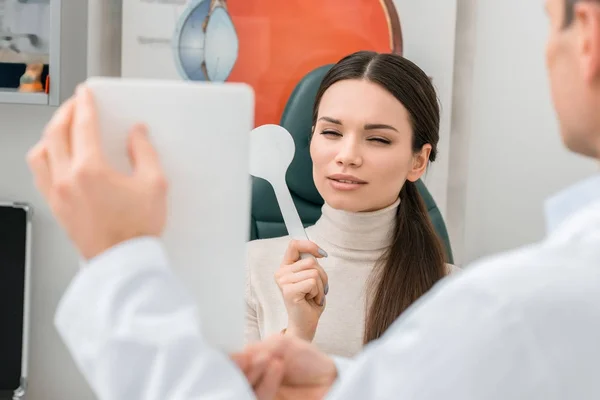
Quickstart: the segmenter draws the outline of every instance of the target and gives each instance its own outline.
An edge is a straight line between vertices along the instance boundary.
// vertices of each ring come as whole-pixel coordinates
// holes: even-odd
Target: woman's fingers
[[[285,276],[281,279],[280,284],[282,286],[290,284],[294,284],[306,281],[310,281],[312,286],[316,286],[317,290],[316,296],[309,293],[314,293],[314,290],[306,291],[302,294],[309,299],[314,299],[316,304],[323,305],[325,296],[324,289],[324,284],[318,271],[314,269],[310,269],[308,270],[303,270],[296,273],[292,273]]]
[[[327,257],[327,253],[323,250],[319,248],[316,244],[310,241],[306,240],[292,240],[289,244],[283,259],[283,263],[281,264],[287,265],[292,264],[300,259],[300,254],[309,254],[316,258]]]
[[[314,279],[308,279],[300,282],[308,281],[306,280],[310,281],[313,285],[316,285],[317,290],[316,294],[312,297],[308,297],[308,299],[312,299],[317,305],[322,306],[324,305],[325,300],[324,285],[321,279],[318,278]]]
[[[284,297],[295,301],[299,301],[305,298],[310,299],[315,299],[319,294],[319,287],[316,279],[308,279],[292,284],[284,285],[282,290]]]
[[[322,282],[321,278],[317,270],[313,269],[308,269],[310,270],[305,270],[294,273],[288,274],[281,278],[280,282],[284,285],[289,284],[297,283],[305,280],[312,279],[317,280]]]
[[[290,265],[283,265],[275,274],[275,279],[279,287],[282,289],[285,284],[296,283],[308,279],[313,279],[319,281],[317,285],[319,292],[308,299],[315,299],[315,301],[318,305],[322,305],[324,302],[324,296],[326,296],[328,292],[328,277],[325,271],[319,264],[316,259],[311,257],[309,258],[300,260]]]
[[[317,261],[316,259],[312,258],[307,258],[309,259],[304,259],[297,262],[289,266],[289,270],[294,273],[296,273],[304,270],[315,269],[319,273],[320,277],[323,282],[323,285],[328,286],[328,277],[325,271]]]

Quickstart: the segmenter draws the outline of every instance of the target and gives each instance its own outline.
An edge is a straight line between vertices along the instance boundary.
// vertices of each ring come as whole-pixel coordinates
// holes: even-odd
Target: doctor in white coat
[[[192,298],[186,295],[169,268],[168,258],[157,238],[164,227],[167,186],[157,158],[141,127],[131,132],[130,153],[135,173],[126,177],[109,168],[100,149],[93,99],[85,88],[62,106],[49,124],[41,141],[27,156],[37,186],[87,262],[65,293],[56,314],[56,325],[75,360],[100,399],[185,399],[320,398],[357,400],[376,399],[436,400],[441,399],[513,400],[600,399],[600,176],[581,182],[553,198],[547,203],[548,232],[545,241],[479,263],[454,277],[444,280],[399,318],[385,335],[352,360],[332,360],[308,343],[281,336],[257,344],[231,359],[209,347],[199,333]],[[600,159],[600,1],[546,0],[551,24],[547,59],[554,100],[565,145],[577,153]]]

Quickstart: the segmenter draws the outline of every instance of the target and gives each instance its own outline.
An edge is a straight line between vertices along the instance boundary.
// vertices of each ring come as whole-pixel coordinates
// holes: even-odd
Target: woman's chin
[[[365,205],[355,199],[349,199],[350,196],[336,195],[326,196],[325,201],[331,208],[342,211],[353,212],[360,212],[365,209]]]

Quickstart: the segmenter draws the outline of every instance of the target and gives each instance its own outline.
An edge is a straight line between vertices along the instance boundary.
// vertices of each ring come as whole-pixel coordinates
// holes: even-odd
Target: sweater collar
[[[398,198],[395,203],[383,209],[372,212],[362,212],[358,213],[339,210],[333,208],[326,203],[322,208],[322,215],[315,225],[314,232],[323,240],[329,244],[341,249],[365,251],[373,251],[386,249],[390,245],[395,224],[397,211],[400,201]]]

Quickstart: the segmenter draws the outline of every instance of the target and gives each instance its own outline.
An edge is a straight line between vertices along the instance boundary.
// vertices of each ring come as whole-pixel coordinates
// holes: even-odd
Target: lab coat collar
[[[557,229],[561,224],[569,219],[575,214],[595,202],[600,201],[600,174],[595,175],[576,184],[560,192],[546,201],[545,209],[547,233],[551,233]]]

